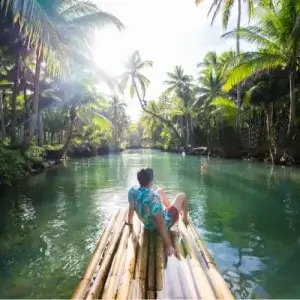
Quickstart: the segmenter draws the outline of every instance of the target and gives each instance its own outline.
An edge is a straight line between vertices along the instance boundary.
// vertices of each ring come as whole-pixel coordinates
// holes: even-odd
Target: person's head
[[[152,186],[154,178],[154,173],[152,168],[142,168],[137,174],[137,178],[141,187],[148,187]]]

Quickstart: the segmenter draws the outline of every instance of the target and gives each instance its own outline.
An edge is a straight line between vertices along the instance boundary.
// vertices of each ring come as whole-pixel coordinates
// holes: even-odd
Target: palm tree
[[[107,111],[109,115],[109,117],[112,121],[112,123],[115,129],[114,132],[115,142],[116,144],[118,139],[119,139],[122,127],[123,126],[124,116],[126,116],[125,107],[126,109],[127,105],[125,102],[121,101],[120,97],[117,95],[113,95],[115,96],[110,97],[110,101],[109,106]]]
[[[158,134],[160,134],[160,131],[163,126],[163,124],[160,119],[156,118],[153,118],[153,116],[149,114],[144,112],[141,117],[141,122],[143,126],[144,130],[143,132],[143,136],[147,138],[150,138],[154,144],[157,142],[158,138]],[[161,114],[162,108],[162,102],[158,101],[150,100],[152,101],[148,101],[147,105],[147,109],[152,112],[157,114]]]
[[[114,16],[102,11],[93,3],[89,1],[74,0],[50,1],[32,0],[24,1],[2,0],[1,5],[6,7],[6,14],[10,6],[16,21],[19,20],[20,25],[27,37],[27,43],[36,48],[35,82],[34,83],[35,89],[33,105],[33,113],[30,121],[28,133],[24,140],[24,149],[28,147],[32,139],[36,127],[38,110],[39,90],[39,86],[41,67],[43,60],[47,62],[48,73],[59,72],[61,75],[69,65],[73,66],[71,53],[79,51],[90,53],[90,41],[88,33],[91,29],[103,25],[107,23],[116,25],[120,30],[124,25]]]
[[[300,7],[299,3],[292,0],[279,0],[272,10],[264,10],[258,25],[237,29],[226,34],[223,36],[230,37],[236,37],[237,35],[241,38],[258,46],[258,50],[254,52],[248,52],[238,55],[235,61],[236,65],[227,78],[225,89],[229,90],[232,86],[237,84],[253,73],[264,70],[273,70],[279,68],[286,68],[289,72],[290,94],[290,103],[289,118],[286,141],[289,141],[292,137],[293,131],[295,124],[295,114],[296,96],[295,81],[297,68],[300,62],[300,24],[299,20],[300,12]]]
[[[92,1],[78,0],[65,0],[55,1],[33,0],[20,1],[14,0],[0,0],[1,9],[5,10],[6,15],[10,8],[14,17],[14,22],[19,22],[22,30],[27,38],[27,45],[33,45],[49,64],[52,56],[60,62],[60,65],[65,63],[68,58],[66,46],[67,42],[74,35],[81,38],[81,42],[77,41],[76,45],[82,47],[82,43],[87,46],[86,31],[96,24],[98,25],[109,24],[115,24],[118,28],[122,28],[123,24],[114,16],[108,13],[101,11]],[[48,51],[49,49],[54,51]]]
[[[167,74],[168,79],[163,83],[169,86],[166,91],[166,93],[171,93],[176,96],[182,98],[183,100],[185,111],[185,116],[186,136],[186,144],[188,147],[190,139],[189,124],[189,116],[187,108],[191,99],[192,89],[194,88],[193,79],[192,77],[185,74],[183,68],[180,66],[175,66],[173,73],[169,72]]]
[[[106,100],[103,96],[98,94],[93,84],[94,80],[83,73],[80,79],[77,74],[70,78],[69,78],[68,82],[58,83],[57,87],[53,86],[53,88],[45,92],[49,97],[53,97],[57,102],[56,108],[61,108],[68,111],[68,122],[67,137],[62,152],[65,155],[71,143],[73,136],[74,127],[77,120],[88,126],[91,132],[96,129],[109,129],[111,125],[110,122],[104,113],[103,104]]]
[[[223,85],[225,82],[224,74],[221,68],[214,68],[211,64],[206,70],[205,68],[202,72],[201,71],[198,79],[199,87],[198,89],[197,87],[197,92],[198,98],[194,104],[195,105],[199,103],[203,103],[201,104],[206,108],[208,108],[211,102],[215,99],[221,96],[224,96],[224,92],[222,90]]]
[[[167,125],[173,130],[177,137],[181,143],[181,139],[180,135],[172,123],[172,122],[164,118],[159,114],[154,112],[147,109],[147,103],[145,100],[146,90],[150,83],[149,79],[145,75],[141,74],[146,67],[152,67],[153,63],[152,61],[142,61],[140,56],[139,51],[135,51],[131,56],[126,64],[127,71],[121,75],[121,84],[123,89],[129,85],[130,94],[132,99],[136,95],[144,112],[145,112],[159,119]]]
[[[237,31],[241,26],[242,4],[242,0],[214,0],[210,7],[208,14],[209,16],[212,12],[213,14],[211,22],[212,26],[218,14],[219,14],[222,8],[222,24],[224,29],[227,29],[229,20],[233,6],[237,1],[237,26],[236,24]],[[254,0],[244,0],[245,4],[248,8],[248,14],[249,20],[253,16],[254,8]],[[238,84],[237,89],[237,104],[238,108],[241,106],[241,100],[240,87]],[[236,36],[236,52],[238,56],[240,53],[240,38],[238,34]],[[238,129],[240,126],[239,113],[237,115],[236,124]],[[200,4],[205,0],[195,0],[196,5]]]
[[[202,68],[206,68],[212,65],[213,66],[217,66],[218,64],[218,59],[217,55],[215,51],[211,51],[206,54],[202,62],[198,63],[197,66],[198,67]]]

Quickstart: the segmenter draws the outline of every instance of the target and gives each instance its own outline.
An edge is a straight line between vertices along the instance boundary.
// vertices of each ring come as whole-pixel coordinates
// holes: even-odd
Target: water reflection
[[[300,292],[297,280],[300,275],[300,252],[299,248],[300,212],[300,173],[297,169],[271,167],[267,165],[229,160],[225,161],[214,159],[200,162],[197,158],[145,150],[126,152],[122,154],[68,162],[65,166],[58,167],[31,178],[26,182],[6,191],[0,201],[0,277],[1,283],[0,298],[65,298],[69,297],[110,214],[116,207],[126,206],[127,188],[136,183],[136,172],[140,167],[149,166],[155,169],[156,185],[164,187],[168,196],[172,198],[180,191],[186,191],[190,202],[190,213],[206,243],[216,260],[218,267],[237,298],[263,297],[286,298],[300,298]]]

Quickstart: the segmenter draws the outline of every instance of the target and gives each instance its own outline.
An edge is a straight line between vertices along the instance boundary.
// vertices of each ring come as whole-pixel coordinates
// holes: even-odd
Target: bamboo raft
[[[124,209],[116,212],[110,219],[98,243],[89,263],[80,280],[73,294],[72,299],[163,299],[234,299],[223,278],[218,271],[214,261],[201,239],[190,218],[187,226],[180,221],[172,227],[171,235],[173,244],[179,258],[165,256],[162,240],[157,233],[146,231],[135,214],[132,229],[124,224],[128,211]]]

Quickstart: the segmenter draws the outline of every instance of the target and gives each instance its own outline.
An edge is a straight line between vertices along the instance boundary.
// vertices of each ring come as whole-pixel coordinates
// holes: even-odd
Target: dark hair
[[[145,186],[149,185],[150,182],[153,181],[154,175],[153,169],[151,168],[143,168],[145,169],[141,169],[137,174],[137,178],[141,186]]]

